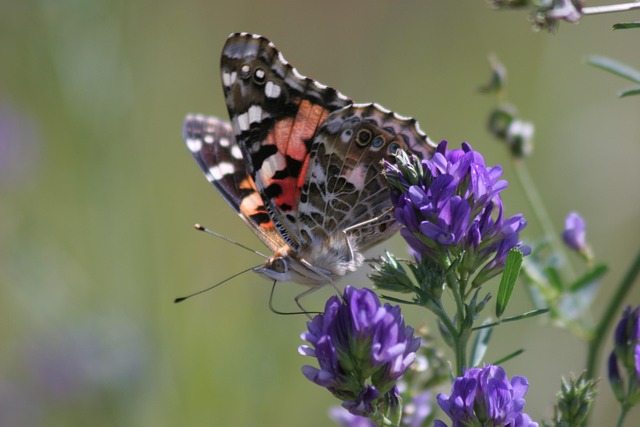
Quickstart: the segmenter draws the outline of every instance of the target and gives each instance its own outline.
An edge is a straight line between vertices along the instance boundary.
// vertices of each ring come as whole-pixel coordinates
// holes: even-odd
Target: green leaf
[[[640,87],[633,87],[631,88],[622,90],[617,93],[618,97],[622,98],[627,96],[636,95],[640,94]]]
[[[475,367],[479,365],[482,361],[486,352],[492,333],[493,329],[490,327],[486,327],[481,329],[477,332],[471,349],[470,358],[470,366]],[[483,325],[491,323],[490,319],[486,319]]]
[[[548,313],[551,310],[547,308],[541,308],[543,309],[538,309],[527,312],[517,315],[503,318],[499,321],[478,326],[475,327],[471,330],[478,330],[487,328],[497,326],[502,323],[505,323],[529,318]]]
[[[640,21],[634,21],[636,22],[621,23],[617,23],[613,25],[613,29],[616,30],[625,29],[640,28]]]
[[[609,72],[632,81],[636,83],[640,83],[640,71],[637,70],[625,64],[610,58],[594,55],[592,55],[587,58],[587,64],[591,65]]]
[[[520,349],[496,361],[491,363],[493,365],[500,365],[516,357],[524,352],[524,349]]]
[[[515,248],[510,250],[506,260],[505,267],[502,275],[497,297],[496,306],[496,317],[500,318],[506,309],[521,269],[523,257],[521,251]]]
[[[547,308],[540,308],[542,309],[538,309],[527,312],[517,315],[504,318],[502,320],[503,323],[508,322],[515,321],[523,319],[531,318],[540,315],[545,314],[551,310]]]
[[[547,279],[553,288],[561,292],[564,288],[563,282],[558,270],[556,267],[551,266],[545,268],[544,271]]]
[[[575,292],[587,286],[600,279],[608,270],[608,266],[603,264],[599,264],[592,269],[587,272],[573,283],[569,287],[570,291]]]

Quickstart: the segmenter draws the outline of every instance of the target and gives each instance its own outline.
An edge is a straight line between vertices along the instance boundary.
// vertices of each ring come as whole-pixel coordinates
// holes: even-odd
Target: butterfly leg
[[[319,287],[313,286],[315,287],[311,287],[298,295],[294,298],[296,305],[300,308],[302,312],[306,314],[309,319],[311,320],[312,318],[309,312],[304,308],[300,302],[301,299],[311,294],[321,288]]]
[[[331,285],[339,296],[341,297],[341,291],[337,287],[335,283],[329,275],[327,271],[322,269],[317,268],[307,261],[301,258],[300,262],[307,268],[312,271],[319,276],[325,279],[327,283]],[[315,290],[322,286],[315,286],[310,289],[304,292],[297,297],[296,298],[296,302],[300,298],[309,294],[314,290]],[[345,235],[350,254],[350,259],[353,260],[354,254],[351,244],[347,236]]]

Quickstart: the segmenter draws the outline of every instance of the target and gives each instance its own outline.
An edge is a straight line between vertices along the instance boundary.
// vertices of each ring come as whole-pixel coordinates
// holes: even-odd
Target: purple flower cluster
[[[490,365],[481,369],[477,368],[467,370],[462,377],[458,377],[454,382],[450,397],[440,393],[437,397],[439,405],[452,421],[452,427],[481,426],[538,427],[537,423],[533,422],[528,415],[522,412],[525,405],[524,397],[528,388],[528,382],[525,377],[515,376],[509,381],[503,369],[498,366]],[[447,427],[447,424],[440,420],[436,420],[433,427]]]
[[[609,381],[617,398],[621,402],[625,402],[631,406],[640,402],[640,305],[633,308],[627,306],[624,311],[621,319],[616,328],[614,337],[615,347],[609,357],[608,370]],[[620,364],[624,369],[629,383],[627,387],[624,386],[624,382],[620,373]]]
[[[309,330],[300,336],[310,344],[298,347],[301,354],[314,357],[318,360],[319,368],[304,365],[303,373],[307,378],[317,384],[327,388],[330,392],[343,401],[343,406],[353,414],[368,416],[376,411],[375,405],[389,392],[394,392],[396,383],[416,357],[415,353],[420,344],[420,339],[413,336],[414,330],[404,324],[404,320],[399,307],[388,304],[382,305],[374,292],[368,289],[358,289],[346,287],[342,300],[335,295],[327,301],[324,313],[317,315],[307,325]]]
[[[442,141],[431,160],[421,160],[401,154],[397,158],[397,164],[386,163],[385,173],[392,189],[391,195],[395,208],[395,217],[404,227],[400,233],[419,256],[432,258],[446,267],[461,254],[465,256],[462,264],[469,274],[475,272],[480,266],[484,265],[477,279],[481,283],[502,271],[509,249],[518,248],[527,256],[531,250],[519,240],[519,233],[526,225],[526,221],[521,214],[504,219],[502,202],[499,193],[507,187],[507,182],[500,179],[503,169],[499,166],[487,167],[482,156],[466,143],[462,143],[462,149],[447,150],[447,142]]]

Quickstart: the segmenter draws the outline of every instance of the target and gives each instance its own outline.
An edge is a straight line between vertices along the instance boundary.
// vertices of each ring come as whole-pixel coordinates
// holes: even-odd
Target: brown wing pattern
[[[417,126],[415,120],[401,117],[375,104],[349,106],[330,114],[317,132],[313,140],[305,184],[302,189],[298,209],[304,235],[311,239],[322,240],[335,233],[345,232],[359,250],[363,250],[391,236],[398,228],[394,221],[388,187],[381,172],[383,160],[393,161],[393,153],[400,148],[411,151],[422,157],[430,157],[435,148]],[[308,245],[315,244],[309,240]]]

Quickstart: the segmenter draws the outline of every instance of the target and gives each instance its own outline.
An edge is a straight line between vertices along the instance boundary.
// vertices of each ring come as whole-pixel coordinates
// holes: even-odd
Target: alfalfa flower
[[[593,256],[586,238],[586,224],[583,218],[577,212],[572,212],[565,218],[565,227],[562,233],[562,237],[565,244],[568,248],[576,252],[584,258],[588,262],[592,261]]]
[[[410,327],[406,326],[399,307],[388,304],[382,305],[374,292],[368,289],[358,289],[347,286],[342,299],[334,295],[327,301],[324,313],[319,314],[307,323],[308,331],[300,336],[310,344],[299,346],[299,353],[317,358],[319,368],[304,365],[303,373],[309,380],[328,389],[333,395],[343,401],[343,406],[353,414],[370,417],[380,413],[386,416],[387,411],[396,411],[395,405],[397,392],[395,385],[415,358],[415,353],[420,344],[420,339],[414,337],[414,330]]]
[[[615,330],[614,338],[615,346],[609,357],[608,366],[608,378],[617,399],[626,406],[630,407],[640,402],[640,306],[633,308],[627,306]],[[626,388],[620,366],[626,375]]]
[[[430,160],[422,160],[399,152],[396,164],[386,163],[385,172],[391,188],[391,197],[395,207],[395,219],[404,226],[401,233],[413,250],[422,258],[427,257],[448,269],[456,260],[467,275],[478,271],[473,283],[477,286],[503,271],[507,255],[512,248],[519,248],[525,256],[531,252],[519,239],[519,233],[526,225],[526,221],[520,214],[504,219],[503,206],[499,193],[507,187],[507,181],[500,179],[503,170],[500,166],[486,167],[483,157],[466,143],[462,143],[462,149],[448,150],[446,140],[439,144],[435,154]]]
[[[529,416],[522,412],[525,405],[524,397],[528,388],[528,382],[525,377],[515,376],[509,380],[504,370],[500,366],[489,365],[483,368],[475,368],[467,370],[462,377],[458,377],[453,384],[451,394],[447,396],[441,393],[437,396],[438,404],[449,417],[453,427],[476,426],[538,427],[537,423],[533,422]],[[447,427],[446,423],[440,420],[436,420],[433,427]]]

